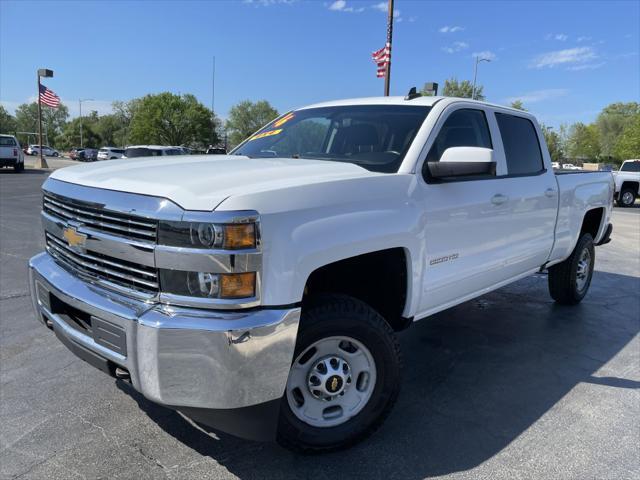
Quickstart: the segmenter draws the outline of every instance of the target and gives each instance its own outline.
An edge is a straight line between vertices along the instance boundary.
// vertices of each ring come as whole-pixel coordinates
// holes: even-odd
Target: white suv
[[[104,160],[121,159],[124,154],[125,150],[120,148],[108,147],[102,147],[98,152],[97,156],[97,160]]]
[[[60,155],[58,151],[50,147],[45,145],[46,146],[42,146],[42,152],[44,156],[48,156],[57,157]],[[39,155],[40,145],[29,145],[27,150],[27,154],[32,155]]]

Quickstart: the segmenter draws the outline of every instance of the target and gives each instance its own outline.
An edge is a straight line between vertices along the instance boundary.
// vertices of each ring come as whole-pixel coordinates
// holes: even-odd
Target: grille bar
[[[45,211],[66,221],[71,220],[80,222],[93,229],[129,238],[140,239],[155,242],[157,235],[157,222],[129,215],[109,211],[105,212],[87,205],[68,201],[44,193],[43,207]]]
[[[159,287],[156,268],[147,268],[141,265],[134,264],[93,252],[81,253],[72,250],[61,240],[46,232],[46,242],[48,251],[56,258],[78,271],[98,279],[106,280],[124,287],[154,293],[158,291]]]

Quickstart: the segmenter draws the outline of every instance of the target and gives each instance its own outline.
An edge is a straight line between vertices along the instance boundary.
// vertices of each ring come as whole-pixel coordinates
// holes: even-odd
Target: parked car
[[[615,185],[615,195],[617,205],[621,207],[632,207],[636,199],[640,197],[640,159],[625,160],[618,171],[614,173]]]
[[[122,158],[133,158],[142,157],[159,156],[178,155],[182,155],[185,153],[178,147],[170,146],[148,145],[137,145],[127,147]]]
[[[60,155],[58,151],[48,146],[42,146],[42,152],[44,156],[48,156],[57,157]],[[27,152],[30,155],[39,155],[40,150],[40,146],[36,145],[29,145]]]
[[[69,152],[69,156],[71,160],[79,160],[79,156],[80,156],[84,149],[82,148],[74,148]]]
[[[23,172],[24,166],[24,155],[20,145],[16,137],[11,135],[2,135],[0,137],[0,167],[12,167],[16,173]]]
[[[559,162],[552,162],[551,164],[553,169],[556,170],[560,169],[561,167]]]
[[[562,169],[567,170],[582,170],[582,168],[573,164],[569,163],[563,163],[562,165]]]
[[[206,154],[225,155],[227,154],[227,152],[225,148],[213,147],[209,147],[206,152]]]
[[[89,162],[98,161],[98,150],[93,148],[85,148],[78,151],[76,157],[77,161]]]
[[[289,449],[308,452],[349,447],[374,432],[392,410],[401,385],[400,349],[396,333],[417,321],[533,274],[547,270],[550,295],[559,304],[576,305],[588,294],[595,263],[595,246],[609,242],[614,185],[611,173],[553,172],[541,128],[531,113],[461,98],[408,96],[358,99],[317,104],[287,113],[244,141],[226,157],[195,156],[144,162],[133,168],[126,162],[64,168],[53,172],[44,184],[43,221],[47,251],[30,259],[30,285],[37,316],[73,353],[113,376],[130,380],[132,387],[149,400],[177,410],[203,424],[251,439],[276,439]]]
[[[97,160],[104,160],[121,159],[124,154],[125,150],[121,148],[109,147],[102,147],[97,154]]]

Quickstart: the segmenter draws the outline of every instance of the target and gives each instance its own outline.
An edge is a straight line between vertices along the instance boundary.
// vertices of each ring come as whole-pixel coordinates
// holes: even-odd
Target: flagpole
[[[38,87],[37,91],[38,99],[38,122],[39,144],[39,162],[36,162],[36,168],[48,168],[48,165],[46,161],[43,156],[42,128],[42,114],[41,101],[40,90],[41,86],[40,77],[40,70],[38,70],[37,75],[37,83]]]
[[[394,0],[389,0],[388,7],[388,17],[387,36],[388,58],[386,69],[384,92],[384,96],[389,96],[390,86],[391,64],[392,39],[393,27],[393,22]]]

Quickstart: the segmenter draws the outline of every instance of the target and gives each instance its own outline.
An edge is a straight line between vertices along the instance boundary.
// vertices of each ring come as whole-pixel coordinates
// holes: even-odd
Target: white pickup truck
[[[127,381],[148,399],[180,411],[203,424],[250,439],[275,439],[293,450],[324,451],[347,447],[373,433],[390,411],[401,386],[401,363],[396,333],[418,320],[538,272],[548,270],[550,295],[560,304],[578,304],[589,289],[595,260],[594,246],[609,242],[614,185],[610,172],[554,174],[544,138],[535,118],[526,112],[464,99],[408,96],[347,100],[319,104],[292,111],[268,124],[226,156],[163,157],[119,160],[56,170],[45,183],[42,214],[47,250],[29,261],[32,298],[38,318],[74,353],[107,373]]]
[[[635,202],[636,198],[640,197],[640,159],[625,160],[618,171],[614,173],[615,189],[615,196],[618,206],[623,207],[631,207]]]
[[[19,143],[15,136],[9,135],[0,135],[0,167],[12,167],[17,174],[24,170],[24,156]]]

